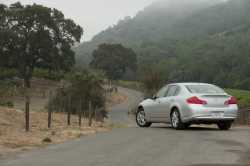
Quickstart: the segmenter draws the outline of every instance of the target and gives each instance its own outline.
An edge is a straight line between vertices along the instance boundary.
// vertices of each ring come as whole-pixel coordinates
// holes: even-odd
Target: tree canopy
[[[95,68],[96,69],[103,70],[110,79],[115,80],[121,78],[126,71],[126,69],[131,69],[135,72],[137,65],[137,58],[135,52],[131,49],[123,47],[121,44],[101,44],[93,53],[93,60],[91,63],[91,67]]]
[[[56,9],[52,9],[41,5],[34,4],[25,6],[20,3],[15,3],[9,6],[0,5],[0,44],[0,65],[3,67],[17,68],[21,77],[28,81],[32,76],[32,74],[35,67],[47,68],[58,71],[61,70],[69,70],[75,62],[74,53],[71,48],[75,43],[80,41],[83,31],[81,27],[75,24],[73,20],[67,19],[64,17],[63,13]]]
[[[18,2],[7,6],[0,3],[0,67],[5,68],[12,68],[17,70],[19,75],[24,81],[24,85],[26,90],[30,87],[30,81],[33,75],[34,68],[46,68],[50,70],[58,71],[62,70],[65,71],[69,70],[74,65],[75,61],[74,53],[71,49],[75,42],[79,42],[83,33],[83,29],[72,20],[64,17],[63,13],[56,9],[52,9],[41,5],[34,4],[25,6]],[[29,131],[29,105],[30,101],[28,91],[26,91],[25,110],[26,124],[26,131]]]

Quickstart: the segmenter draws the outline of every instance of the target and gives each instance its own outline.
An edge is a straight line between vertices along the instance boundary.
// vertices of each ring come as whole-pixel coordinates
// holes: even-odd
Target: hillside
[[[162,0],[152,4],[152,5],[147,7],[142,11],[141,11],[133,18],[127,17],[120,21],[116,25],[105,30],[101,32],[94,37],[92,41],[83,43],[79,47],[75,48],[76,53],[78,58],[83,60],[82,62],[86,64],[89,62],[90,55],[93,50],[98,45],[102,43],[121,43],[130,47],[137,48],[142,46],[147,41],[157,41],[161,39],[163,35],[169,32],[168,34],[172,34],[172,29],[175,29],[175,25],[182,20],[193,14],[216,4],[219,0],[207,0],[203,1],[195,0],[184,0],[186,1],[179,0],[175,1],[167,0]]]
[[[226,1],[214,0],[215,1],[207,0],[202,1],[198,0],[185,1],[181,0],[172,1],[168,0],[163,0],[154,3],[140,12],[133,18],[128,17],[121,21],[116,25],[105,30],[94,37],[92,41],[81,44],[76,50],[79,64],[88,64],[91,59],[91,52],[101,43],[120,43],[135,50],[138,56],[139,62],[139,72],[144,66],[163,66],[158,70],[163,70],[166,82],[183,81],[200,81],[216,83],[222,86],[230,88],[239,88],[250,89],[249,68],[249,64],[244,62],[250,62],[248,51],[249,53],[250,30],[250,0],[230,0]]]

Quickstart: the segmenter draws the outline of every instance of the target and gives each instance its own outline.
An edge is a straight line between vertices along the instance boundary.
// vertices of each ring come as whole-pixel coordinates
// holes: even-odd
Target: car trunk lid
[[[205,95],[200,95],[199,98],[207,102],[208,103],[203,106],[207,107],[225,107],[229,106],[224,103],[231,97],[229,95],[223,94],[203,94]]]

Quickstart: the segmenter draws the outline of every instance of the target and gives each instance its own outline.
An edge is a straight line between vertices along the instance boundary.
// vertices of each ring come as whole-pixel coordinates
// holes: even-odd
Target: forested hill
[[[119,21],[116,25],[109,28],[101,32],[93,38],[92,42],[86,42],[80,45],[76,50],[77,56],[87,63],[89,62],[89,57],[94,48],[101,43],[122,43],[129,46],[135,47],[139,47],[148,41],[156,41],[162,38],[167,37],[167,33],[172,35],[171,31],[175,29],[177,23],[180,22],[191,15],[204,9],[214,5],[221,1],[217,0],[174,0],[176,1],[168,0],[162,0],[154,3],[138,13],[134,18],[127,17]]]
[[[83,44],[76,48],[77,57],[87,65],[91,59],[91,53],[96,46],[102,43],[121,43],[126,46],[134,49],[138,55],[140,64],[153,63],[164,63],[166,60],[170,64],[174,57],[175,62],[186,71],[185,76],[181,76],[180,71],[173,70],[178,76],[166,74],[167,80],[181,81],[186,80],[185,77],[189,77],[188,81],[204,81],[215,82],[225,86],[226,82],[231,87],[241,87],[245,88],[248,83],[250,88],[250,80],[244,80],[244,86],[239,77],[247,78],[246,75],[237,73],[240,70],[246,70],[247,66],[243,69],[244,65],[239,64],[241,59],[244,64],[249,56],[248,52],[250,37],[250,0],[187,0],[163,0],[154,3],[147,7],[133,18],[128,17],[122,20],[116,25],[105,30],[94,37],[92,41]],[[229,74],[238,75],[233,82],[229,81],[223,82],[221,77],[216,78],[209,74],[215,71],[207,71],[200,63],[204,61],[207,68],[216,67],[223,77],[235,77]],[[201,75],[196,71],[195,74],[189,69],[185,68],[190,61],[194,65],[198,59],[200,60],[195,71],[199,67],[202,72],[206,71],[206,74]],[[221,57],[226,58],[229,64],[220,65],[213,63],[213,60],[219,61]]]
[[[103,41],[126,42],[139,42],[147,40],[158,40],[163,37],[168,37],[173,31],[178,23],[195,13],[200,11],[205,8],[214,4],[211,0],[210,1],[190,0],[163,0],[154,3],[143,11],[139,12],[135,18],[128,17],[121,21],[115,26],[104,31],[97,35],[93,40],[98,42],[100,41],[105,42]]]

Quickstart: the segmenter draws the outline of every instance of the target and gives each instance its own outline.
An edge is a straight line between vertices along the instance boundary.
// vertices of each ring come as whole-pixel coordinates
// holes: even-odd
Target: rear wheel
[[[187,124],[184,124],[185,128],[186,129],[187,129],[193,124],[189,123],[185,123]]]
[[[232,124],[232,122],[221,122],[217,123],[219,129],[222,130],[229,130],[231,128]]]
[[[136,115],[136,122],[139,127],[149,127],[153,124],[151,123],[146,121],[146,116],[144,110],[141,108],[139,108]]]
[[[188,127],[187,124],[183,123],[181,119],[180,113],[179,113],[178,109],[175,109],[171,114],[171,124],[173,128],[177,130],[181,130],[186,128]]]

